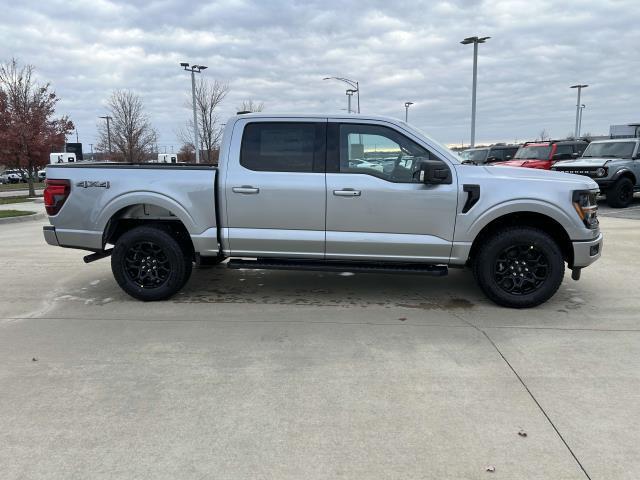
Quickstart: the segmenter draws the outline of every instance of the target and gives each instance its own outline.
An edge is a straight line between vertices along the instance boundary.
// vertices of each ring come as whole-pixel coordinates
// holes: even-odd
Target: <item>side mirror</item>
[[[506,155],[505,158],[505,160],[509,160],[513,158],[511,155]]]
[[[571,158],[576,158],[580,157],[581,153],[572,153],[571,156]]]
[[[432,160],[430,161],[424,161],[420,164],[419,173],[419,182],[426,184],[452,184],[452,177],[451,172],[448,166],[439,160]]]
[[[486,163],[490,163],[498,161],[498,158],[494,156],[491,156],[486,159]]]

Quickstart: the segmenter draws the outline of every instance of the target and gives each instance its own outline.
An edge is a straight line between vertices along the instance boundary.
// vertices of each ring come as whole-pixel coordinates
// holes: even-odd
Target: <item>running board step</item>
[[[448,267],[444,265],[428,265],[422,264],[375,262],[370,263],[360,262],[328,261],[319,261],[294,259],[289,260],[260,258],[255,260],[232,259],[227,264],[228,268],[235,269],[262,269],[285,270],[302,270],[336,272],[379,273],[410,274],[437,276],[446,276],[448,273]]]

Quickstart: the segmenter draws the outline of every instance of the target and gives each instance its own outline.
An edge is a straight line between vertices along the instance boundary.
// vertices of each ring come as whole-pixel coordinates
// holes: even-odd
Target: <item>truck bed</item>
[[[180,222],[193,241],[194,245],[202,255],[218,255],[215,183],[217,175],[217,167],[209,165],[97,162],[83,162],[79,163],[48,165],[47,170],[47,180],[68,180],[70,193],[58,213],[48,217],[53,228],[49,230],[47,241],[60,246],[98,251],[103,249],[116,222],[149,220],[165,222],[172,221]]]

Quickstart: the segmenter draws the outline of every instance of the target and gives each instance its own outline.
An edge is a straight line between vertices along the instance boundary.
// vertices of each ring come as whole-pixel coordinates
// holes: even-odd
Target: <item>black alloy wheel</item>
[[[494,276],[497,284],[506,292],[513,295],[527,295],[537,290],[543,285],[549,274],[549,262],[545,254],[533,245],[525,244],[521,244],[508,247],[501,252],[497,257],[494,267]]]
[[[117,282],[123,290],[134,298],[145,301],[154,301],[166,299],[177,293],[187,282],[192,272],[193,260],[192,250],[185,240],[180,238],[168,228],[157,226],[138,226],[126,232],[119,237],[115,244],[111,258],[112,271]]]

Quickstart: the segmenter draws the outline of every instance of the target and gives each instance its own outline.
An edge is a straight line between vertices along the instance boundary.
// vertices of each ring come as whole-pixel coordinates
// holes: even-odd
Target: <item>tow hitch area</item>
[[[88,264],[89,263],[105,258],[111,255],[113,250],[113,248],[112,248],[98,252],[93,253],[83,257],[84,262]]]
[[[573,268],[572,271],[571,277],[574,281],[578,281],[580,279],[581,273],[581,268]]]

